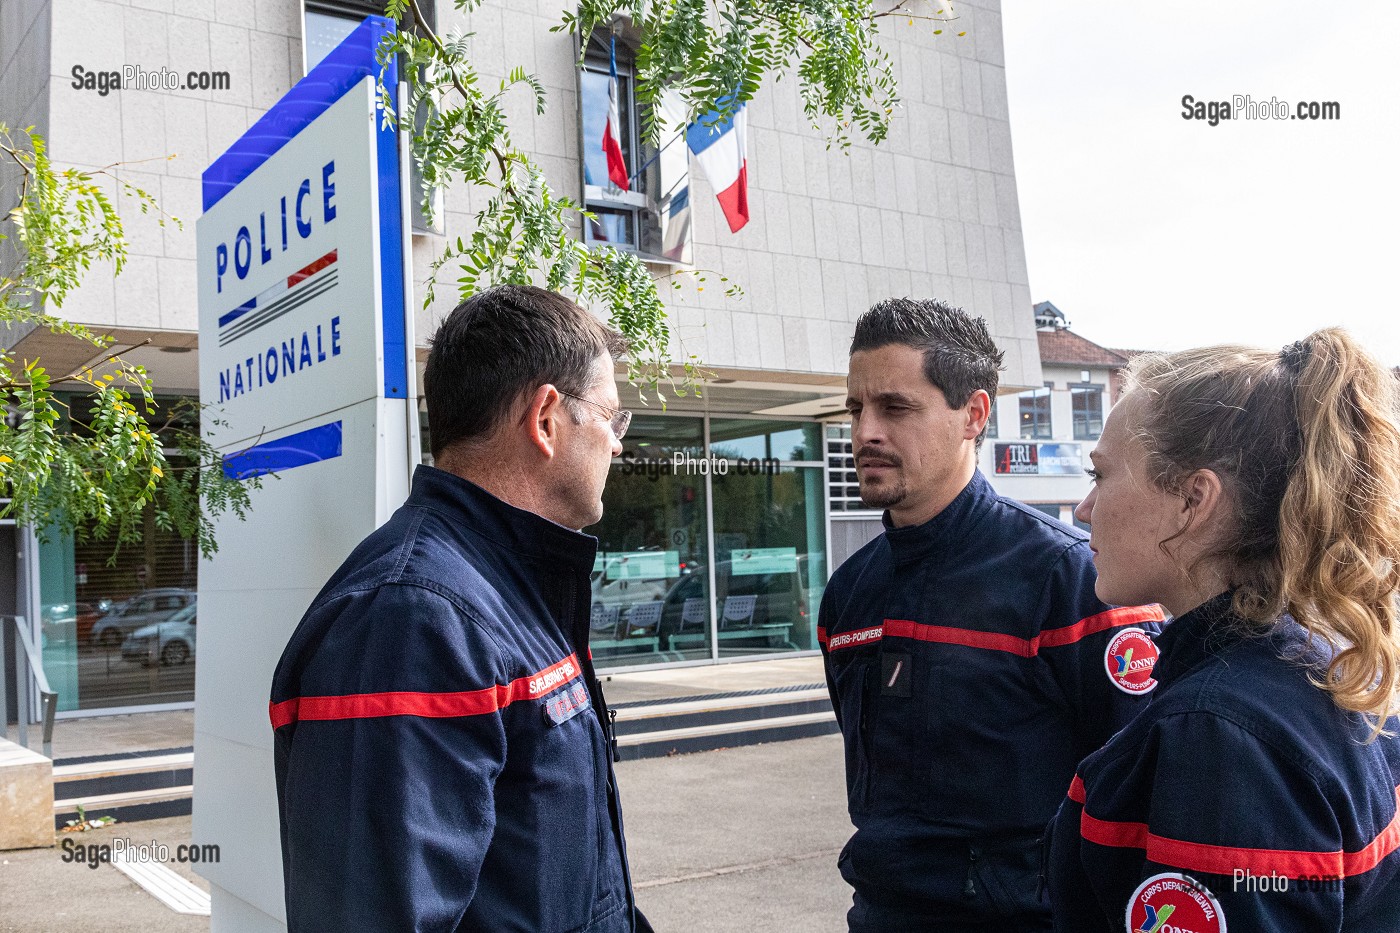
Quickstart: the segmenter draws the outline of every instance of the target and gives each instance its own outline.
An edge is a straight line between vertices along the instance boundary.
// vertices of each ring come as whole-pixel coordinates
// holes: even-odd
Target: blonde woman
[[[1100,750],[1085,759],[1051,827],[1047,869],[1057,931],[1145,933],[1251,931],[1400,931],[1400,741],[1391,734],[1400,667],[1396,604],[1400,571],[1400,437],[1396,425],[1396,379],[1341,330],[1329,329],[1276,352],[1223,346],[1140,358],[1130,367],[1128,393],[1112,411],[1093,459],[1095,487],[1076,514],[1091,525],[1099,598],[1114,604],[1162,603],[1174,619],[1155,643],[1138,644],[1135,659],[1106,657],[1106,662],[1140,663],[1155,654],[1153,702]]]

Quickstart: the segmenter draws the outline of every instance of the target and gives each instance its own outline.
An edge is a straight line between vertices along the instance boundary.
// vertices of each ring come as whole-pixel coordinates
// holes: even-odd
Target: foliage
[[[518,87],[532,95],[537,115],[546,109],[545,89],[536,78],[517,67],[498,85],[488,86],[473,66],[469,53],[470,33],[440,37],[429,27],[418,0],[387,0],[386,13],[400,24],[380,48],[380,63],[397,54],[410,89],[406,113],[396,114],[391,90],[380,86],[386,114],[414,126],[413,151],[428,189],[460,181],[486,190],[487,198],[469,238],[458,237],[434,263],[425,303],[434,301],[438,274],[455,263],[460,298],[492,284],[534,281],[550,288],[571,291],[583,303],[601,305],[630,344],[628,379],[655,391],[670,372],[670,332],[657,282],[638,255],[608,247],[587,247],[576,231],[590,215],[577,201],[550,191],[538,166],[512,143],[504,112],[504,97]],[[680,95],[690,120],[713,124],[753,97],[768,78],[796,69],[806,116],[838,148],[849,147],[852,130],[877,143],[884,139],[899,99],[890,60],[877,41],[882,19],[932,22],[938,34],[952,13],[951,3],[905,0],[882,12],[865,0],[582,0],[576,10],[564,12],[555,31],[574,31],[584,38],[621,15],[640,32],[636,94],[645,114],[653,113],[663,91]],[[700,371],[693,356],[681,364],[684,375],[678,394],[691,390]],[[659,140],[660,126],[648,116],[646,134],[654,144]],[[453,0],[458,11],[473,10],[481,0]]]
[[[143,368],[123,360],[119,351],[70,373],[50,373],[38,359],[20,359],[0,349],[0,398],[6,409],[0,425],[0,481],[10,498],[0,514],[40,528],[102,539],[114,536],[118,545],[140,541],[146,509],[153,509],[155,524],[196,540],[206,557],[217,549],[210,517],[229,510],[243,518],[249,503],[248,487],[223,476],[220,455],[200,435],[194,406],[177,407],[165,425],[152,426],[157,410],[153,384]],[[0,322],[13,328],[31,325],[90,344],[93,358],[112,348],[113,340],[55,315],[94,263],[110,263],[119,275],[127,260],[127,245],[116,199],[126,198],[143,213],[156,212],[162,227],[168,220],[148,193],[114,175],[115,164],[93,171],[54,168],[42,137],[24,129],[16,137],[0,123],[0,156],[18,170],[17,200],[4,217],[13,233],[0,274]],[[76,386],[83,403],[79,412],[65,395]],[[167,446],[180,452],[174,463],[165,454]]]

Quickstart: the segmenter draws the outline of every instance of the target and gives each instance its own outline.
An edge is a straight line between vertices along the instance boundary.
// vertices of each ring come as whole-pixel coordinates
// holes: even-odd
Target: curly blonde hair
[[[1201,560],[1223,566],[1234,589],[1233,608],[1242,618],[1268,628],[1285,612],[1335,649],[1325,676],[1315,681],[1340,708],[1360,714],[1370,722],[1373,738],[1383,733],[1400,687],[1400,635],[1397,631],[1397,595],[1400,579],[1400,431],[1397,427],[1397,379],[1344,330],[1324,329],[1278,352],[1233,345],[1135,357],[1128,370],[1128,386],[1140,401],[1140,434],[1155,484],[1168,492],[1178,492],[1184,479],[1202,468],[1218,474],[1234,513],[1234,524]]]

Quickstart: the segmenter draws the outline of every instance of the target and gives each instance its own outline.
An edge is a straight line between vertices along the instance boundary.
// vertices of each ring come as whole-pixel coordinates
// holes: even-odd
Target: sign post
[[[410,281],[407,274],[409,237],[398,134],[384,126],[375,86],[382,76],[374,52],[391,23],[371,16],[247,131],[203,176],[205,214],[197,221],[201,400],[205,404],[204,429],[225,455],[224,472],[240,478],[265,476],[246,522],[228,517],[217,522],[218,554],[202,566],[199,577],[200,653],[196,674],[194,834],[197,842],[219,844],[222,860],[200,870],[211,883],[212,930],[251,933],[286,929],[280,842],[268,697],[274,667],[297,621],[350,550],[405,500],[417,452]],[[393,61],[382,70],[386,87],[398,87]]]

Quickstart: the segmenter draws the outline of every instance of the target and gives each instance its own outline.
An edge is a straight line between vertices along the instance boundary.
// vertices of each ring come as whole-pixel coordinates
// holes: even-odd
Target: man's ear
[[[992,401],[988,393],[984,390],[978,389],[973,392],[964,410],[966,418],[964,433],[964,439],[969,440],[976,439],[983,431],[990,417]]]
[[[546,459],[552,459],[558,451],[560,419],[570,417],[564,406],[564,396],[551,384],[544,384],[528,397],[524,410],[517,424],[524,433],[527,445],[537,450]]]

